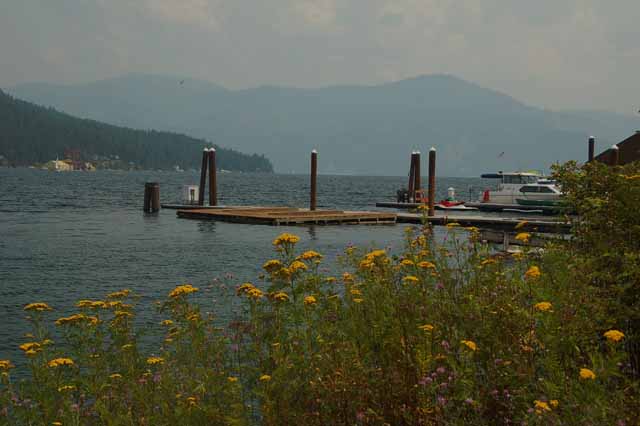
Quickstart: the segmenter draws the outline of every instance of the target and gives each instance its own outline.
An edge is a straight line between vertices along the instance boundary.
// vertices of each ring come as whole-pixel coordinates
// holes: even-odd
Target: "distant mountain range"
[[[318,148],[320,172],[380,175],[405,175],[408,170],[410,152],[415,149],[425,152],[432,146],[438,150],[438,174],[453,176],[476,176],[483,172],[502,170],[547,170],[553,162],[571,159],[585,160],[588,135],[596,135],[598,152],[628,136],[640,127],[640,119],[605,112],[583,111],[550,111],[526,105],[508,96],[449,75],[430,75],[374,86],[339,86],[316,89],[304,89],[267,86],[241,90],[229,90],[211,83],[184,78],[139,74],[128,74],[117,78],[78,85],[25,84],[9,89],[14,95],[40,104],[49,105],[75,115],[129,127],[148,128],[184,133],[247,152],[257,152],[269,156],[278,172],[307,172],[309,152]]]
[[[82,119],[28,102],[20,100],[0,91],[0,154],[4,163],[20,166],[30,165],[34,163],[44,163],[57,157],[63,158],[65,151],[76,151],[82,160],[103,159],[115,159],[111,164],[121,164],[123,168],[170,169],[177,165],[182,168],[200,168],[202,148],[213,145],[209,142],[175,133],[150,130],[138,130],[106,124],[91,119]],[[273,172],[273,168],[268,159],[260,155],[249,155],[216,145],[218,167],[229,170]]]

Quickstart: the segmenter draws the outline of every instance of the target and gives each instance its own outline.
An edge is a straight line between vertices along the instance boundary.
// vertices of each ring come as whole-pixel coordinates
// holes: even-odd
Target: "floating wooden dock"
[[[374,212],[366,211],[312,210],[284,207],[231,207],[229,208],[178,210],[176,215],[180,218],[203,220],[210,220],[251,224],[280,225],[324,225],[347,224],[395,224],[397,217],[396,213]]]
[[[402,223],[420,223],[424,220],[434,225],[446,225],[450,223],[457,223],[462,226],[509,231],[513,231],[516,225],[525,222],[517,231],[564,234],[570,233],[571,227],[570,223],[557,220],[543,220],[527,218],[517,218],[497,217],[470,215],[424,216],[420,214],[404,213],[397,213],[397,222]]]
[[[407,202],[376,202],[375,206],[379,208],[384,208],[407,209],[405,210],[415,209],[421,206],[427,206],[423,203]],[[434,210],[455,211],[473,211],[478,209],[474,207],[457,206],[447,207],[443,207],[438,204],[434,204]]]

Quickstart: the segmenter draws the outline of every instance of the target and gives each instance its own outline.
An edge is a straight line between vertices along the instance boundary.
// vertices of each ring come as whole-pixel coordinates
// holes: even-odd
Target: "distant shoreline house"
[[[616,144],[619,150],[619,159],[618,164],[623,165],[640,160],[640,131],[637,130],[635,134]],[[593,159],[610,165],[613,161],[613,148],[609,148],[593,158]]]

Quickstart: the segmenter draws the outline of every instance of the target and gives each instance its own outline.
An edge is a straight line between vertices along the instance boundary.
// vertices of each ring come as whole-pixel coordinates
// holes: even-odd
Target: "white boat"
[[[551,206],[556,205],[561,201],[562,193],[554,181],[544,178],[537,173],[527,172],[513,172],[509,173],[500,172],[491,174],[484,174],[480,177],[487,179],[494,179],[498,181],[496,188],[485,190],[482,195],[481,202],[486,203],[517,206]]]

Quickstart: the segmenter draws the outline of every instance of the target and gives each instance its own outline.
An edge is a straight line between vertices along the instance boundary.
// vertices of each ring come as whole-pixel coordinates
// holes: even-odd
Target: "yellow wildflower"
[[[114,314],[116,318],[126,318],[133,317],[133,315],[131,312],[125,311],[121,311],[119,310],[114,312]]]
[[[417,266],[422,269],[435,269],[436,267],[437,266],[433,263],[429,261],[422,261],[418,263]]]
[[[281,261],[276,259],[275,259],[267,261],[263,265],[263,269],[264,269],[268,272],[272,272],[279,269],[283,266]]]
[[[150,357],[145,361],[150,365],[159,365],[164,364],[164,359],[160,357]]]
[[[525,279],[534,279],[539,278],[541,274],[540,270],[538,266],[532,266],[526,271],[525,275]]]
[[[524,220],[522,221],[521,221],[517,224],[516,224],[514,228],[517,230],[517,229],[521,229],[523,227],[528,224],[528,221]]]
[[[311,305],[311,306],[316,304],[317,302],[316,298],[313,296],[308,296],[304,298],[304,305]]]
[[[171,326],[175,323],[170,319],[166,319],[161,322],[161,325],[166,326]]]
[[[277,301],[284,302],[289,300],[289,297],[287,293],[283,292],[276,292],[272,297],[273,299]]]
[[[325,280],[325,282],[330,283],[334,283],[338,280],[334,277],[326,277]]]
[[[72,359],[68,358],[57,358],[52,360],[48,362],[48,367],[52,368],[56,368],[60,366],[72,366],[74,365],[74,361]]]
[[[475,234],[479,233],[479,228],[474,226],[469,226],[471,227],[465,227],[465,229],[473,234]]]
[[[119,299],[127,297],[130,293],[130,290],[128,289],[123,289],[123,290],[111,293],[107,295],[107,298],[110,299]]]
[[[356,288],[352,288],[350,291],[350,294],[355,295],[362,295],[362,294],[361,290],[360,290]]]
[[[296,271],[300,270],[304,271],[308,269],[307,265],[304,263],[300,261],[296,260],[297,261],[293,261],[289,267],[290,272],[293,273],[298,272]]]
[[[303,253],[299,256],[298,255],[298,259],[306,260],[319,259],[323,258],[323,256],[319,253],[315,251],[311,250],[310,250]]]
[[[270,375],[264,374],[260,376],[259,380],[265,382],[266,382],[270,381],[272,377]]]
[[[103,301],[93,301],[90,306],[92,308],[106,308],[107,306],[107,304]]]
[[[621,331],[617,330],[610,330],[606,332],[605,331],[604,335],[609,341],[613,342],[617,342],[621,340],[625,336]]]
[[[41,302],[37,302],[35,303],[31,303],[26,305],[24,308],[25,311],[36,311],[40,312],[45,311],[49,311],[53,310],[48,304]]]
[[[133,344],[126,344],[122,346],[121,349],[124,350],[132,349],[133,348]]]
[[[276,246],[281,246],[287,244],[291,244],[291,245],[295,244],[300,240],[298,236],[291,234],[287,233],[283,233],[273,240],[273,245]]]
[[[352,274],[348,272],[344,272],[342,276],[343,281],[346,283],[353,282],[354,280],[354,278]]]
[[[12,361],[9,360],[0,360],[0,370],[8,370],[14,368],[16,367],[10,362]]]
[[[550,302],[539,302],[534,305],[534,309],[538,310],[543,312],[548,311],[551,309],[552,305]]]
[[[46,346],[55,343],[50,339],[44,339],[41,343],[42,346]]]
[[[550,408],[548,403],[543,401],[535,400],[534,403],[534,405],[537,410],[546,411],[551,411],[551,408]]]
[[[176,288],[169,293],[169,297],[174,298],[176,298],[196,292],[200,289],[196,287],[194,287],[190,284],[185,284],[183,285],[177,286]]]
[[[59,421],[55,421],[50,425],[55,426],[62,426],[63,424],[63,423]]]
[[[236,292],[238,295],[243,293],[247,293],[251,290],[255,289],[256,288],[252,283],[246,282],[239,286],[236,290]]]
[[[110,375],[110,378],[114,380],[119,379],[123,378],[122,377],[122,375],[118,373],[115,373]]]
[[[227,377],[227,379],[230,383],[234,383],[239,381],[238,377],[237,377],[229,376],[231,377]]]
[[[259,289],[254,287],[254,288],[251,289],[247,291],[247,296],[257,300],[258,299],[262,298],[264,295],[264,293]]]
[[[193,396],[191,396],[186,398],[186,401],[189,406],[196,406],[197,404],[197,398]]]
[[[417,277],[410,275],[403,277],[403,282],[408,283],[416,283],[419,281]]]
[[[452,223],[447,223],[446,227],[449,229],[452,229],[460,226],[460,224],[455,222],[450,222]]]
[[[463,344],[473,351],[477,351],[478,348],[477,347],[476,343],[470,340],[462,340],[461,343]]]
[[[401,265],[406,266],[414,266],[415,263],[411,260],[409,259],[404,259],[401,261]]]
[[[355,303],[362,303],[363,301],[363,299],[361,298],[354,298],[353,301]]]
[[[487,266],[485,265],[495,264],[496,262],[496,260],[492,258],[487,258],[489,259],[486,259],[481,262],[481,266]]]
[[[531,236],[531,234],[526,232],[520,232],[522,233],[518,233],[515,238],[516,241],[520,241],[525,244],[528,243]]]
[[[19,350],[20,349],[26,352],[28,351],[35,350],[40,350],[41,344],[36,342],[27,342],[29,343],[25,343],[19,346]]]
[[[76,389],[77,388],[73,385],[65,385],[58,388],[58,392],[72,391]]]
[[[559,404],[558,400],[553,399],[555,400],[551,400],[549,401],[550,405],[554,408],[557,408]]]
[[[591,370],[586,368],[581,368],[579,374],[580,378],[584,380],[591,379],[589,380],[594,380],[596,377],[595,373]]]
[[[418,327],[418,328],[426,332],[431,332],[434,328],[434,326],[430,324],[425,324]]]

